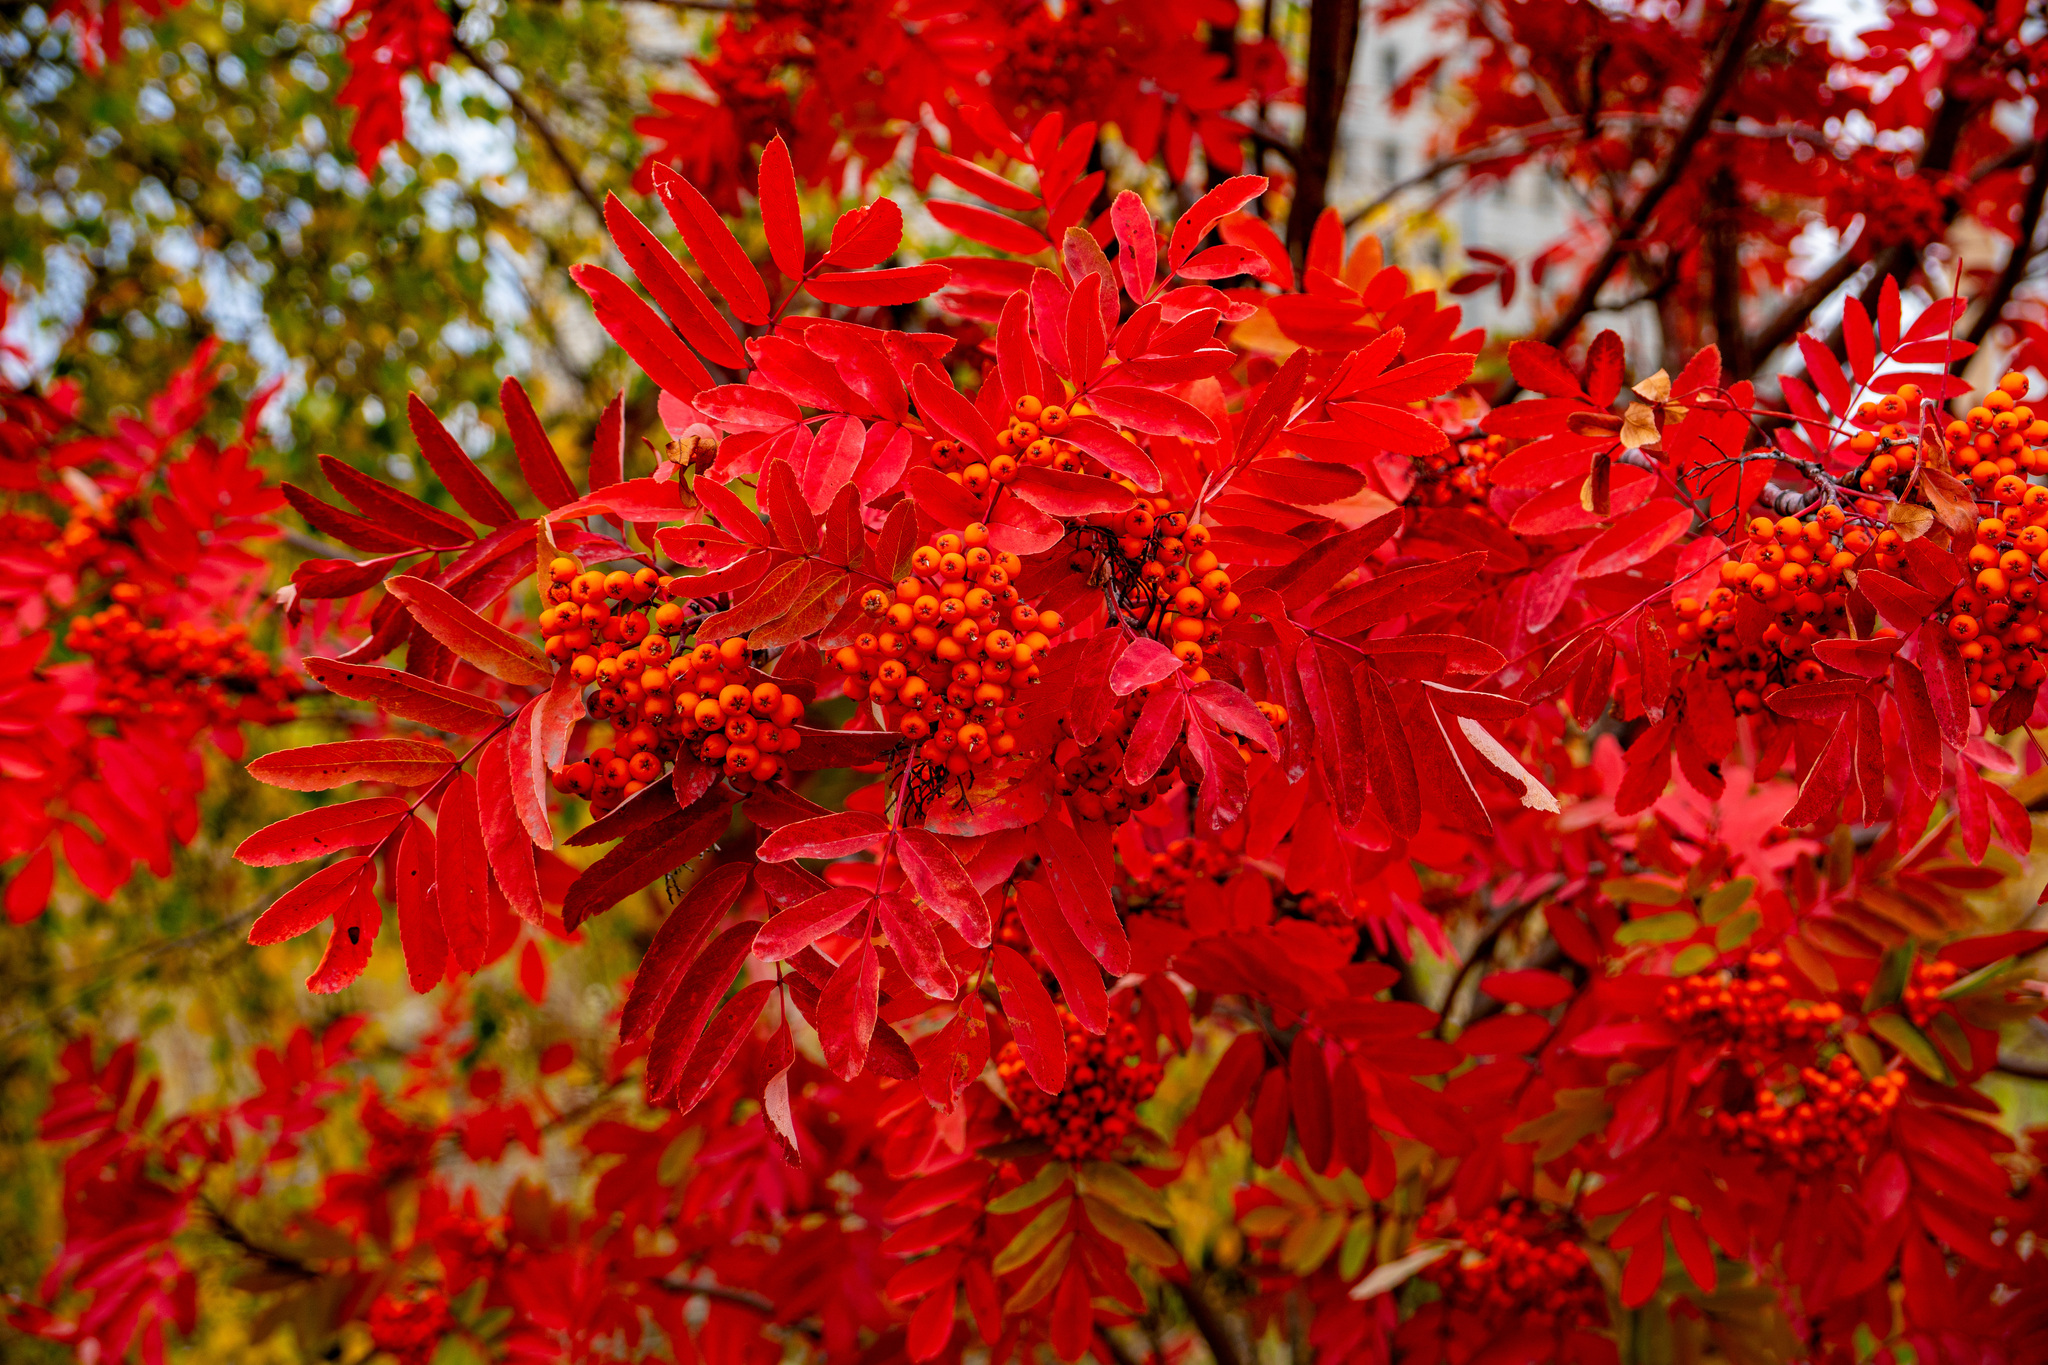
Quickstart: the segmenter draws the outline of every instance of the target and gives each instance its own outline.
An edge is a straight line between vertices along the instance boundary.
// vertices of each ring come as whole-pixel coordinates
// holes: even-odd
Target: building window
[[[1380,50],[1383,89],[1390,95],[1399,83],[1399,71],[1400,61],[1398,49],[1387,47]]]
[[[1381,170],[1382,179],[1389,185],[1399,181],[1401,156],[1399,145],[1392,143],[1384,143],[1380,147]]]

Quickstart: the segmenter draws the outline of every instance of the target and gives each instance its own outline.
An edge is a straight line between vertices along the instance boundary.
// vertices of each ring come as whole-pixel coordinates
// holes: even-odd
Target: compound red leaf
[[[446,490],[471,518],[497,528],[519,520],[516,511],[500,490],[476,467],[474,462],[417,394],[408,394],[408,421],[423,457]]]
[[[650,1100],[657,1101],[675,1091],[685,1063],[693,1054],[714,1009],[748,955],[758,924],[751,922],[731,926],[712,941],[682,976],[652,1031],[644,1082]]]
[[[750,881],[750,868],[744,864],[723,864],[697,878],[656,931],[637,970],[621,1016],[619,1039],[624,1043],[640,1036],[661,1016],[682,977],[715,926],[736,903]]]
[[[571,279],[589,296],[599,324],[660,389],[685,401],[715,384],[712,375],[653,308],[619,278],[599,266],[582,262],[570,268]],[[574,492],[557,500],[543,499],[551,508],[570,502]]]
[[[436,872],[435,837],[421,820],[409,822],[400,840],[391,875],[391,894],[396,908],[401,947],[411,988],[421,995],[431,990],[447,975],[448,947],[432,895]]]
[[[769,299],[761,277],[717,211],[690,182],[657,162],[650,167],[656,192],[690,252],[711,283],[741,322],[763,326],[770,321]]]
[[[397,670],[374,665],[346,663],[314,656],[303,661],[306,672],[333,693],[354,699],[375,702],[393,715],[454,734],[476,734],[503,722],[505,717],[498,707],[474,694]]]
[[[815,1022],[828,1065],[840,1078],[851,1079],[865,1068],[877,1023],[879,1007],[879,959],[872,941],[863,935],[857,948],[836,968],[821,995]]]
[[[336,914],[363,883],[374,876],[374,868],[368,855],[355,855],[318,870],[274,900],[255,920],[248,933],[248,943],[261,946],[282,942],[304,934]]]
[[[763,232],[776,268],[789,279],[795,282],[803,277],[805,256],[803,227],[796,176],[787,146],[779,134],[764,148],[758,168],[758,202]]]
[[[473,973],[483,965],[490,936],[489,855],[485,842],[476,780],[460,772],[452,779],[440,802],[436,835],[436,894],[442,937],[455,967]]]
[[[986,905],[952,848],[939,836],[923,829],[907,828],[898,832],[896,855],[917,895],[932,911],[953,927],[972,947],[986,947],[990,943],[992,927]]]
[[[762,841],[757,854],[764,862],[778,862],[800,857],[830,859],[871,848],[875,841],[889,832],[889,824],[878,816],[863,811],[842,811],[784,825]]]

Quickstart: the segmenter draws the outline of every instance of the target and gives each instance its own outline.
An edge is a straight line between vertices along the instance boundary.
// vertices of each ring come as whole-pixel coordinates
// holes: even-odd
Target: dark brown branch
[[[1709,260],[1714,330],[1724,369],[1740,374],[1748,373],[1747,340],[1741,318],[1740,205],[1739,188],[1732,170],[1724,165],[1715,175],[1709,189],[1711,213],[1705,232],[1705,245]]]
[[[1191,1274],[1186,1285],[1175,1282],[1175,1286],[1188,1310],[1190,1318],[1217,1365],[1244,1365],[1225,1320],[1208,1298],[1202,1277]]]
[[[1596,306],[1600,289],[1636,243],[1661,202],[1689,168],[1693,152],[1708,132],[1747,55],[1766,0],[1746,0],[1725,40],[1715,66],[1684,129],[1674,143],[1662,171],[1611,236],[1609,244],[1586,277],[1572,306],[1546,332],[1543,339],[1553,345],[1566,341]],[[1511,400],[1520,388],[1510,377],[1493,400],[1496,407]]]
[[[2028,1062],[2002,1056],[1993,1069],[1998,1073],[2021,1079],[2037,1081],[2048,1081],[2048,1064]]]
[[[686,1297],[700,1296],[742,1306],[772,1319],[776,1313],[774,1304],[765,1296],[753,1291],[693,1280],[664,1280],[652,1282],[662,1289]]]
[[[1293,160],[1296,174],[1295,193],[1288,220],[1287,241],[1298,270],[1304,261],[1310,235],[1326,204],[1329,176],[1335,155],[1343,109],[1357,46],[1362,0],[1312,0],[1307,65],[1304,86],[1304,121],[1298,154]]]
[[[1829,268],[1804,286],[1748,340],[1746,350],[1751,357],[1767,357],[1790,340],[1801,330],[1812,313],[1855,274],[1862,265],[1855,251],[1845,251]],[[1751,371],[1730,369],[1726,371],[1735,377],[1747,377]]]
[[[1973,346],[1982,344],[2025,277],[2035,252],[2034,241],[2042,217],[2044,198],[2048,198],[2048,139],[2037,140],[2030,165],[2032,176],[2023,200],[2016,235],[2008,258],[1965,338]],[[1957,361],[1958,370],[1965,361]]]
[[[598,218],[603,223],[603,205],[549,122],[524,94],[463,41],[459,35],[450,34],[452,47],[502,90],[515,109],[531,128],[571,183],[577,194]]]
[[[1107,1328],[1098,1323],[1095,1330],[1096,1341],[1105,1355],[1105,1365],[1145,1365],[1144,1359],[1136,1355],[1110,1334]]]

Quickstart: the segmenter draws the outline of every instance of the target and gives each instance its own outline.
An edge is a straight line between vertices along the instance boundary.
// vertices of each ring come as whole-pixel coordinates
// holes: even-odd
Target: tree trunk
[[[1304,92],[1304,121],[1298,154],[1295,159],[1296,185],[1287,226],[1287,241],[1298,271],[1302,267],[1310,235],[1327,201],[1328,181],[1338,141],[1341,118],[1359,40],[1361,0],[1312,0]]]

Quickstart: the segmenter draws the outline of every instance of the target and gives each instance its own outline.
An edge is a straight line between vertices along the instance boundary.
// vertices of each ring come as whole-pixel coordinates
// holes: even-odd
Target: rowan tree
[[[496,477],[413,395],[411,488],[331,457],[272,492],[238,452],[127,460],[62,391],[8,396],[22,487],[69,508],[84,452],[165,482],[134,563],[76,554],[112,599],[65,625],[102,733],[263,726],[248,777],[308,800],[234,850],[262,878],[243,952],[302,972],[307,1018],[219,1049],[238,1081],[224,1097],[166,1096],[122,1022],[66,1038],[38,1135],[61,1164],[62,1240],[9,1321],[88,1360],[204,1352],[239,1307],[267,1349],[345,1359],[1012,1360],[1732,1361],[2028,1362],[2043,1355],[2043,1191],[2026,1044],[2044,998],[2026,864],[2042,792],[2048,387],[2032,367],[2022,299],[2039,177],[1880,223],[1890,184],[1818,111],[1836,99],[1884,131],[1989,144],[2035,99],[2026,13],[1907,15],[1852,61],[1764,5],[1669,18],[1524,5],[1478,45],[1461,168],[1542,154],[1613,191],[1540,337],[1490,338],[1323,198],[1357,10],[1311,9],[1303,62],[1178,7],[1131,3],[1020,12],[766,11],[720,16],[700,71],[718,102],[669,100],[634,204],[601,201],[609,248],[566,272],[635,376],[587,426],[549,422],[516,375],[497,400],[518,477]],[[1796,187],[1855,233],[1901,232],[1821,290],[1776,344],[1752,316],[1787,275],[1790,205],[1730,220],[1743,271],[1682,207],[1790,174],[1734,155],[1758,131],[1721,111],[1776,92],[1840,165]],[[303,685],[253,649],[205,656],[142,608],[171,510],[185,517],[175,591],[271,517],[307,550],[273,600]],[[392,139],[392,84],[453,54],[468,17],[367,6],[350,32],[359,152]],[[1936,234],[2014,200],[2015,263],[1984,296],[1933,295]],[[1666,278],[1661,369],[1586,322],[1621,268]],[[1906,66],[1952,84],[1932,124],[1879,75]],[[1587,92],[1540,135],[1504,94]],[[916,260],[906,206],[973,245]],[[1116,149],[1162,162],[1170,194],[1120,185]],[[23,653],[24,691],[56,695],[63,666]],[[1299,138],[1273,137],[1263,103],[1299,99]],[[1822,299],[1857,281],[1830,330],[1806,328]],[[34,611],[74,605],[46,570]],[[305,717],[224,710],[224,692]],[[189,427],[155,413],[156,452]]]

